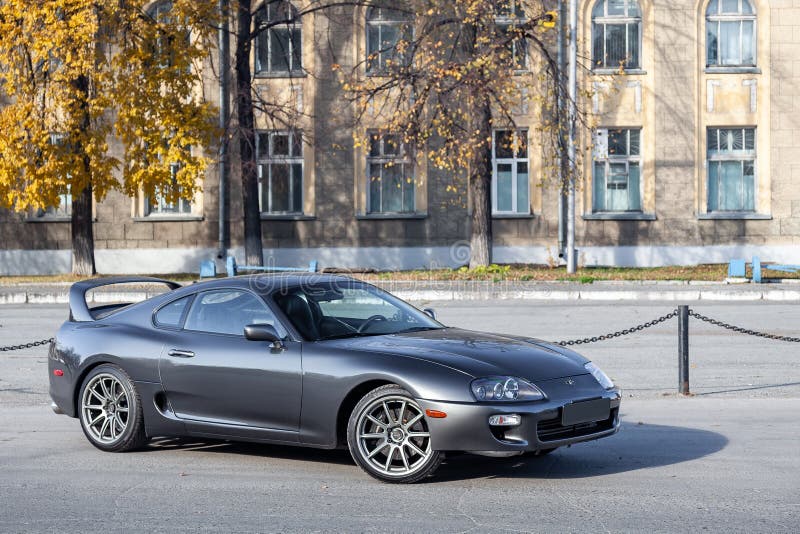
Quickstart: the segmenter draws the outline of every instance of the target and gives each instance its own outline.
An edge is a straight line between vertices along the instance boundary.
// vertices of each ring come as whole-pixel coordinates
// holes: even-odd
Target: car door
[[[242,332],[247,324],[272,324],[281,336],[286,337],[286,331],[260,296],[243,289],[216,289],[198,293],[182,314],[183,328],[171,330],[160,359],[160,374],[163,387],[171,407],[177,417],[186,420],[188,429],[199,429],[190,422],[205,423],[207,434],[210,427],[219,427],[220,434],[237,434],[220,427],[261,429],[297,433],[299,425],[301,394],[301,347],[299,342],[285,341],[279,349],[267,341],[247,341]],[[161,313],[166,315],[165,321],[176,315],[168,303],[154,315],[158,327]],[[288,441],[294,440],[291,436],[285,436]]]

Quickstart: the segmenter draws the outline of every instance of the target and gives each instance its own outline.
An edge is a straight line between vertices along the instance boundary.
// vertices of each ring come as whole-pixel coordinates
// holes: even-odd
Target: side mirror
[[[426,308],[422,311],[433,319],[436,320],[436,314],[434,309],[430,308]]]
[[[273,343],[280,342],[280,338],[276,330],[272,325],[266,324],[253,324],[245,326],[244,331],[245,338],[252,341],[267,341]]]

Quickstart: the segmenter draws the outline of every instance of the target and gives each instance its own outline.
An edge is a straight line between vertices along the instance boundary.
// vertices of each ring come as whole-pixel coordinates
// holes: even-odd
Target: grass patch
[[[583,284],[591,284],[604,281],[698,281],[717,282],[727,279],[728,264],[718,264],[691,266],[680,266],[649,268],[591,267],[580,268],[576,274],[567,274],[564,267],[552,268],[540,265],[498,265],[494,264],[487,267],[425,270],[369,272],[355,270],[350,274],[347,269],[337,269],[336,272],[347,274],[366,281],[386,281],[390,280],[411,281],[472,281],[501,282],[505,281],[540,282],[571,282]],[[0,277],[0,285],[64,283],[72,283],[91,277],[81,277],[66,274],[47,276],[10,276]],[[154,274],[149,276],[182,282],[190,282],[198,279],[197,273],[180,273],[178,274]],[[762,274],[765,279],[800,278],[800,273],[794,274],[763,270]],[[752,276],[749,267],[747,275]]]
[[[669,281],[723,281],[727,276],[727,264],[680,267],[636,268],[601,267],[588,267],[580,269],[574,274],[567,274],[564,267],[552,268],[545,266],[519,265],[492,265],[469,270],[465,267],[458,269],[419,270],[391,272],[366,273],[355,275],[364,280],[403,280],[414,281],[437,280],[498,281],[512,281],[573,282],[584,284],[590,284],[600,281],[648,281],[652,280]]]

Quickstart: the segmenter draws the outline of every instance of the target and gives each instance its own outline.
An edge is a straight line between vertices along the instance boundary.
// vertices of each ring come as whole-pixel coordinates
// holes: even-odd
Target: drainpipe
[[[219,142],[218,161],[219,191],[218,195],[219,209],[218,250],[217,257],[221,259],[225,258],[227,254],[228,230],[228,202],[227,195],[229,167],[228,156],[228,132],[230,109],[230,51],[228,9],[228,0],[219,0],[219,10],[221,22],[218,34],[219,67],[220,71],[219,82],[219,124],[221,135]]]
[[[570,0],[569,13],[569,43],[568,47],[569,61],[568,83],[569,81],[568,95],[569,99],[568,104],[569,136],[568,148],[569,168],[567,206],[567,273],[574,274],[577,269],[577,261],[575,245],[575,237],[576,171],[577,103],[577,0]]]
[[[566,140],[565,102],[564,93],[565,87],[566,53],[565,25],[566,21],[566,5],[564,0],[559,0],[558,5],[557,61],[557,114],[559,143],[558,206],[558,258],[565,258],[565,221],[566,217],[565,210],[565,182],[568,175],[568,160],[566,150]]]

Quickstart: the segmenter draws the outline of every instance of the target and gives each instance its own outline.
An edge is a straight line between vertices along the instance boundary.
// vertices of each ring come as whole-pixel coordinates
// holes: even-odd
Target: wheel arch
[[[80,407],[79,407],[82,385],[89,373],[94,369],[105,364],[115,365],[120,367],[118,362],[113,361],[110,359],[97,359],[88,364],[78,375],[75,384],[72,402],[74,411],[74,417],[76,418],[80,417]]]
[[[396,385],[399,387],[405,387],[396,381],[383,378],[381,379],[372,379],[361,383],[351,389],[341,402],[337,414],[336,425],[335,430],[336,434],[335,439],[336,446],[346,445],[347,428],[350,415],[357,404],[367,393],[379,387],[387,385]]]

